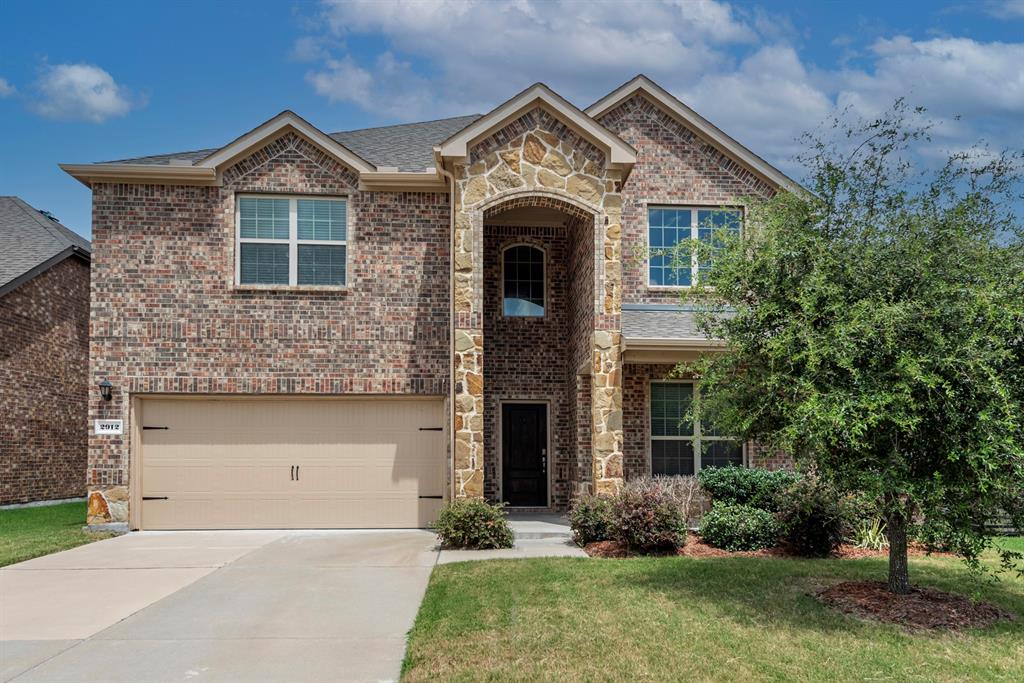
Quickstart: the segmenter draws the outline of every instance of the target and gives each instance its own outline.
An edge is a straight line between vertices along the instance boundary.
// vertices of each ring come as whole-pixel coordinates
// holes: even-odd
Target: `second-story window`
[[[237,203],[237,227],[238,241],[236,281],[241,284],[296,286],[301,285],[341,286],[346,284],[347,270],[347,207],[345,199],[337,199],[240,196]]]
[[[710,259],[700,260],[685,247],[688,240],[698,240],[712,244],[724,234],[740,234],[741,214],[738,209],[722,209],[710,207],[650,207],[648,211],[648,243],[649,249],[648,284],[655,287],[691,287],[701,272],[707,272],[712,265]]]
[[[544,252],[539,248],[527,245],[514,245],[506,248],[503,252],[503,314],[507,317],[544,317],[545,307]]]

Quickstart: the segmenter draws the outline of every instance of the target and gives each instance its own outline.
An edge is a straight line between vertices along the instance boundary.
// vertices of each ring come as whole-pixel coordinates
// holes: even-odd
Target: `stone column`
[[[453,262],[454,272],[454,343],[453,430],[455,437],[454,467],[454,494],[456,498],[484,497],[484,447],[483,340],[482,317],[483,306],[482,283],[483,255],[482,225],[476,225],[465,208],[467,198],[475,203],[482,198],[479,187],[472,186],[466,189],[466,171],[464,166],[456,166],[455,173],[458,180],[453,195],[455,206],[455,225]]]
[[[594,334],[593,355],[592,393],[593,438],[592,442],[594,470],[593,477],[595,493],[614,493],[621,487],[623,479],[622,382],[621,353],[620,348],[621,336],[618,331],[597,330]]]

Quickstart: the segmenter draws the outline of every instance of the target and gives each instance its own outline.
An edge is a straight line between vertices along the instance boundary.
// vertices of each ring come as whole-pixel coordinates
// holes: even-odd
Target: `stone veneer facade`
[[[486,363],[484,333],[485,301],[484,218],[514,208],[529,206],[556,209],[588,227],[586,244],[594,244],[593,297],[585,303],[592,321],[586,353],[590,358],[589,374],[591,453],[586,472],[577,472],[576,490],[615,491],[622,482],[621,360],[620,352],[621,272],[621,172],[606,168],[604,153],[541,107],[529,110],[471,148],[465,163],[456,164],[454,198],[454,295],[455,319],[454,430],[455,434],[454,483],[456,496],[477,497],[484,496],[486,460],[497,456],[487,448],[485,383]]]
[[[49,268],[0,297],[0,505],[80,497],[86,493],[85,470],[87,457],[88,335],[90,265],[74,256]]]

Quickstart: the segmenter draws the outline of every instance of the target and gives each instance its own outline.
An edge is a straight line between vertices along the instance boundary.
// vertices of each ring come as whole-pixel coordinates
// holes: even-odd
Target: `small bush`
[[[888,548],[888,540],[886,534],[886,526],[882,520],[878,518],[872,519],[863,519],[854,527],[851,540],[859,548],[880,551]]]
[[[514,536],[503,511],[503,504],[490,504],[480,499],[468,498],[452,501],[443,508],[437,520],[433,526],[443,546],[453,548],[476,549],[489,549],[512,548]]]
[[[574,502],[569,514],[569,520],[574,540],[580,547],[592,542],[610,540],[613,536],[613,516],[611,499],[606,496],[587,495],[580,495]]]
[[[700,537],[709,545],[731,551],[756,550],[775,546],[779,533],[777,522],[773,514],[765,510],[745,505],[724,504],[715,502],[708,513],[704,515],[699,530]]]
[[[677,497],[681,490],[667,478],[652,478],[627,482],[612,503],[615,539],[634,550],[648,553],[675,550],[685,545],[687,526],[686,510]]]
[[[778,495],[799,480],[802,476],[794,472],[783,470],[769,470],[731,466],[727,467],[702,469],[699,474],[700,484],[710,496],[713,502],[734,505],[745,505],[776,512],[779,502]]]
[[[815,477],[807,477],[798,481],[777,496],[779,509],[778,520],[783,542],[795,554],[806,557],[827,557],[843,540],[849,524],[849,515],[843,500],[837,490]]]

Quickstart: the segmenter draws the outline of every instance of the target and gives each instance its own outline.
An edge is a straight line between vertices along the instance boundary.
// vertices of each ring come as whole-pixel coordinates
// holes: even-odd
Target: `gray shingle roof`
[[[623,336],[627,339],[684,339],[705,338],[704,334],[698,329],[696,322],[696,315],[693,311],[681,310],[640,310],[630,309],[628,304],[623,304],[621,319],[621,328]]]
[[[65,252],[69,255],[77,252],[87,257],[91,250],[89,242],[58,222],[47,217],[18,197],[10,196],[0,196],[0,295],[19,284],[18,280],[32,271]]]
[[[450,137],[475,121],[481,115],[476,114],[432,121],[346,131],[328,134],[335,140],[362,158],[378,167],[396,167],[401,171],[420,171],[433,166],[433,147]],[[216,149],[203,149],[176,153],[117,160],[103,163],[114,163],[160,165],[168,165],[172,159],[187,159],[194,164],[218,150]]]
[[[478,119],[480,115],[476,114],[433,121],[333,133],[331,137],[361,157],[379,167],[396,167],[401,171],[421,171],[434,166],[433,148]]]

